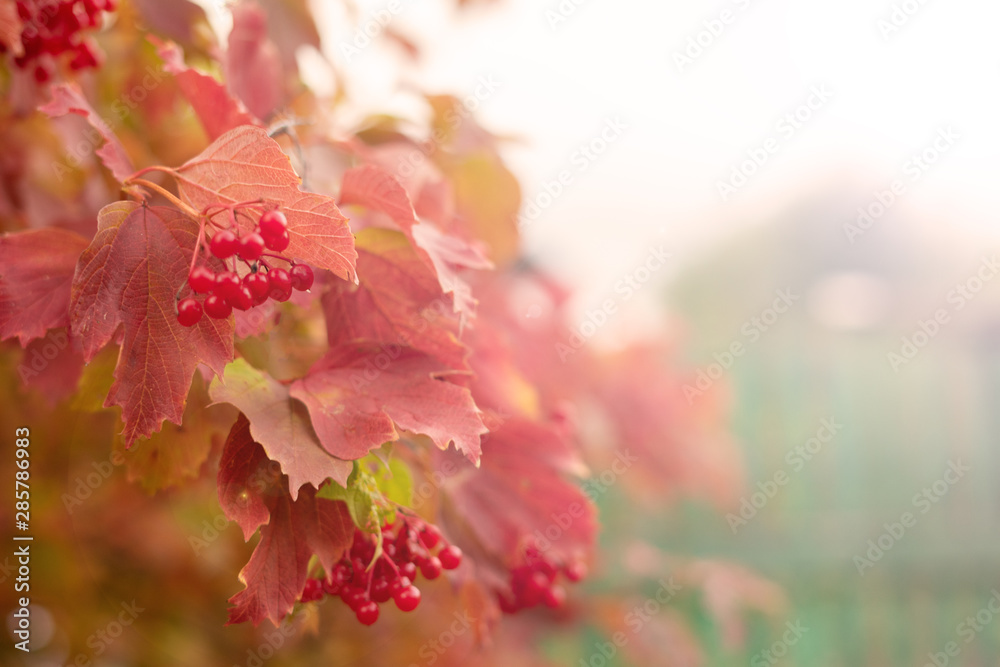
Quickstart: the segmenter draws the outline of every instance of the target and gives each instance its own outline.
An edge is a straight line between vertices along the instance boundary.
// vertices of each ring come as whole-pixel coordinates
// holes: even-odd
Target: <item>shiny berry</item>
[[[388,601],[392,596],[389,582],[383,578],[373,580],[370,592],[370,596],[372,600],[378,603],[383,603]]]
[[[567,579],[572,582],[580,582],[586,575],[586,566],[580,561],[574,561],[564,566],[563,571]]]
[[[546,606],[550,608],[555,609],[562,607],[565,602],[566,596],[565,589],[561,586],[556,585],[545,590],[543,594],[543,601]]]
[[[396,605],[401,611],[407,612],[412,611],[419,605],[421,598],[421,593],[417,587],[410,585],[392,596]]]
[[[235,297],[242,285],[238,276],[234,273],[230,271],[226,271],[219,273],[216,277],[215,286],[212,291],[215,295],[220,296],[228,300]]]
[[[227,300],[234,308],[244,311],[248,310],[254,306],[254,295],[247,286],[241,285],[238,290],[228,297]]]
[[[431,556],[423,561],[420,566],[420,572],[427,580],[433,580],[440,576],[442,569],[441,561],[435,556]]]
[[[188,283],[193,291],[200,293],[208,293],[213,291],[216,281],[216,275],[212,270],[204,266],[197,266],[192,269],[188,278]]]
[[[440,542],[441,535],[438,529],[431,525],[426,525],[421,530],[419,536],[420,541],[429,549],[433,549]],[[304,265],[296,265],[300,267]]]
[[[193,326],[199,322],[202,316],[203,310],[202,305],[196,300],[192,298],[186,298],[177,303],[177,317],[178,321],[182,326],[189,327]]]
[[[357,607],[355,611],[358,621],[367,626],[373,625],[377,620],[379,616],[379,607],[375,602],[369,601]]]
[[[204,310],[212,319],[225,319],[231,314],[232,310],[231,306],[225,298],[217,294],[214,294],[207,297],[204,304]]]
[[[279,210],[269,210],[262,214],[258,224],[259,231],[264,236],[275,236],[287,231],[287,217]]]
[[[270,287],[269,295],[277,301],[286,301],[290,298],[292,291],[292,284],[290,275],[286,270],[278,268],[270,271],[268,277],[269,277]]]
[[[290,243],[290,235],[287,229],[284,229],[279,232],[272,234],[266,234],[261,231],[261,235],[267,248],[277,252],[280,252],[286,249]]]
[[[265,246],[264,239],[259,233],[253,232],[242,237],[239,242],[238,253],[241,258],[247,261],[256,261],[260,257],[264,250]]]
[[[297,264],[292,267],[290,274],[293,288],[300,291],[306,291],[313,285],[314,279],[314,274],[312,270],[308,265],[302,264]],[[430,549],[434,545],[427,545]]]
[[[211,253],[216,257],[220,259],[225,259],[235,254],[239,245],[239,241],[233,232],[229,230],[223,230],[216,233],[212,238],[209,245]]]
[[[453,545],[449,545],[441,550],[437,555],[437,556],[441,563],[442,567],[446,570],[454,570],[460,566],[462,559],[462,553],[460,549]]]

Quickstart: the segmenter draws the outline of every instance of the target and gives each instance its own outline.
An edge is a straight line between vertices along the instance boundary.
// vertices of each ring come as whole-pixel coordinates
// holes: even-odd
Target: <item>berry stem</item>
[[[174,195],[159,185],[141,178],[134,178],[130,177],[123,185],[140,185],[151,189],[157,192],[169,200],[186,214],[195,219],[199,219],[200,217],[197,211],[179,199]]]

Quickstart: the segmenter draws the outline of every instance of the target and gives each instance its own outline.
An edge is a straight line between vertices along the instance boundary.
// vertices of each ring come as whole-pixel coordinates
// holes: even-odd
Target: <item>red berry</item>
[[[302,264],[297,264],[292,267],[290,274],[293,288],[300,291],[305,291],[311,288],[314,282],[314,274],[312,270],[308,265]],[[429,548],[433,545],[428,545]]]
[[[416,576],[417,570],[417,566],[412,562],[406,562],[399,565],[399,569],[401,577],[404,577],[412,581]]]
[[[388,601],[392,596],[389,583],[385,578],[380,578],[373,581],[370,591],[370,596],[372,600],[378,603],[383,603]]]
[[[215,233],[210,242],[210,251],[217,258],[224,259],[229,257],[236,253],[239,245],[239,241],[233,232],[229,230],[223,230]]]
[[[341,589],[341,599],[353,609],[357,610],[361,606],[369,602],[369,600],[365,590],[355,586],[347,586]]]
[[[516,600],[511,594],[505,593],[499,593],[497,595],[499,606],[502,612],[508,614],[515,614],[520,608]]]
[[[267,211],[263,213],[258,223],[259,232],[264,236],[275,236],[287,231],[287,218],[281,211],[276,209]]]
[[[429,549],[433,549],[439,543],[441,536],[440,531],[435,526],[429,525],[425,525],[421,530],[419,536],[421,542]],[[302,265],[296,265],[296,269],[299,266],[304,266]]]
[[[215,286],[212,292],[228,300],[230,300],[236,296],[241,287],[241,283],[239,277],[234,273],[230,271],[225,271],[216,275]]]
[[[242,237],[239,242],[238,254],[243,259],[247,261],[256,261],[264,251],[265,245],[264,239],[259,233],[253,232]]]
[[[204,310],[212,319],[225,319],[231,314],[232,308],[225,298],[217,294],[214,294],[207,297],[204,304]]]
[[[249,289],[253,296],[255,305],[261,303],[267,299],[270,288],[270,281],[266,274],[262,272],[252,273],[246,275],[243,280],[243,285]]]
[[[269,277],[270,287],[269,295],[277,301],[286,301],[290,298],[292,290],[291,278],[286,270],[278,268],[270,271],[268,277]]]
[[[446,570],[454,570],[460,566],[462,559],[462,553],[460,549],[453,545],[448,545],[439,552],[437,556],[441,563],[442,567]]]
[[[321,599],[323,594],[323,583],[318,579],[310,578],[306,580],[304,589],[300,599],[303,602],[309,602]]]
[[[376,622],[379,616],[379,607],[375,602],[370,601],[357,607],[355,611],[357,618],[363,625],[370,626]]]
[[[178,321],[182,326],[189,327],[193,326],[199,322],[202,316],[203,310],[201,303],[192,298],[186,298],[177,303],[177,317]]]
[[[580,561],[574,561],[564,566],[563,571],[567,579],[572,582],[578,582],[586,576],[586,566]]]
[[[420,566],[421,573],[427,580],[433,580],[440,576],[442,569],[441,561],[435,556],[426,559]]]
[[[216,277],[214,272],[210,269],[204,266],[197,266],[192,269],[188,278],[188,283],[194,292],[201,293],[208,293],[212,291],[216,283]]]
[[[566,596],[565,589],[561,586],[556,585],[546,589],[543,595],[543,601],[546,606],[554,609],[562,607],[565,602]]]
[[[419,605],[421,598],[421,593],[417,587],[411,585],[397,593],[393,597],[397,607],[402,611],[406,612],[413,611]]]
[[[280,252],[286,249],[290,243],[290,235],[287,229],[284,229],[274,234],[261,232],[261,235],[267,248],[277,252]]]
[[[241,285],[236,292],[229,297],[227,297],[227,301],[235,308],[244,311],[248,310],[254,306],[254,296],[250,289],[244,285]]]
[[[392,596],[395,597],[398,593],[412,585],[412,582],[410,578],[406,576],[400,576],[392,581],[389,589]]]

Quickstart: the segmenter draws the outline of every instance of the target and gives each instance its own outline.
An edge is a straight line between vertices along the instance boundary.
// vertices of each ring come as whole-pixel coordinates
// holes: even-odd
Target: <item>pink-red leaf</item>
[[[240,358],[228,366],[221,378],[215,378],[209,390],[213,401],[231,403],[248,417],[253,438],[262,445],[268,457],[279,463],[284,474],[288,475],[292,498],[297,497],[300,487],[310,483],[317,488],[329,477],[344,486],[353,468],[353,464],[324,451],[310,421],[305,406],[290,397],[288,389],[265,373],[253,368]]]
[[[267,119],[283,101],[283,93],[281,57],[275,44],[269,39],[267,15],[260,7],[252,3],[241,3],[232,8],[233,27],[229,35],[226,62],[227,81],[230,88],[252,113],[261,118]]]
[[[394,426],[427,436],[443,450],[453,441],[457,449],[478,466],[480,455],[480,436],[487,431],[469,390],[444,379],[450,372],[429,357],[410,348],[345,345],[333,350],[312,369],[309,374],[291,385],[290,394],[306,403],[317,433],[326,450],[345,459],[361,458],[374,448],[398,438]]]
[[[121,405],[126,446],[157,431],[165,418],[179,425],[195,368],[201,361],[220,374],[233,355],[232,321],[204,318],[194,327],[181,327],[176,318],[176,293],[185,280],[198,233],[198,224],[172,208],[147,206],[129,201],[110,204],[99,213],[97,235],[80,257],[72,287],[70,320],[73,336],[78,339],[88,362],[122,330],[122,345],[106,407]]]
[[[356,282],[355,267],[356,253],[352,234],[346,220],[331,197],[300,191],[301,181],[292,168],[288,157],[266,131],[258,127],[242,126],[222,135],[199,155],[173,171],[183,199],[199,211],[210,205],[263,199],[279,206],[287,218],[291,241],[284,254],[319,268],[327,269],[344,279]],[[251,227],[244,219],[240,223]]]
[[[39,109],[51,117],[57,117],[72,113],[84,116],[99,133],[106,143],[95,151],[118,182],[123,183],[135,170],[131,160],[119,140],[110,128],[89,104],[79,87],[74,83],[63,83],[51,87],[52,100]]]
[[[217,478],[219,501],[227,518],[236,522],[242,529],[245,540],[249,540],[259,527],[267,523],[269,514],[263,493],[268,482],[268,458],[263,448],[254,441],[250,433],[250,424],[245,415],[240,414],[227,439],[221,456]]]
[[[88,244],[86,239],[72,232],[51,228],[0,235],[0,340],[18,336],[21,346],[26,346],[31,340],[43,337],[48,329],[67,326],[69,322],[70,287],[78,258]]]
[[[164,62],[164,69],[173,74],[181,91],[196,113],[210,139],[214,140],[228,131],[242,125],[254,125],[260,123],[241,103],[230,95],[225,86],[210,76],[187,66],[184,61],[182,50],[174,43],[159,43],[158,53]]]
[[[371,228],[359,233],[356,240],[358,254],[357,267],[360,285],[355,287],[343,282],[335,283],[323,298],[329,344],[332,348],[355,340],[413,347],[439,360],[449,369],[466,369],[465,360],[468,350],[457,338],[457,321],[448,315],[451,308],[451,299],[442,292],[436,276],[402,233],[385,229]]]

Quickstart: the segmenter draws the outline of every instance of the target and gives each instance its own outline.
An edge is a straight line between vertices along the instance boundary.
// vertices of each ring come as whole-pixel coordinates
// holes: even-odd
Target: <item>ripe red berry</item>
[[[572,582],[578,582],[586,576],[586,566],[580,561],[572,561],[563,568],[563,571],[567,579]]]
[[[312,287],[314,280],[314,274],[312,270],[308,265],[302,264],[297,264],[292,267],[290,272],[293,288],[300,291],[306,291]],[[427,545],[430,549],[434,545]]]
[[[254,298],[255,305],[258,305],[267,299],[270,288],[270,282],[267,273],[259,272],[257,273],[251,273],[246,275],[243,280],[243,285],[249,288]]]
[[[192,298],[186,298],[177,303],[177,317],[178,321],[182,326],[189,327],[193,326],[199,322],[202,316],[203,310],[201,303]]]
[[[239,241],[233,232],[229,230],[223,230],[215,233],[211,240],[209,245],[211,253],[216,257],[220,259],[225,259],[236,253],[239,245]]]
[[[441,563],[442,567],[446,570],[454,570],[460,566],[462,559],[462,553],[459,548],[453,545],[448,545],[439,552],[437,556]]]
[[[408,612],[413,610],[419,605],[421,598],[421,593],[417,587],[410,585],[392,596],[396,605],[401,611]]]
[[[260,257],[264,250],[265,244],[263,237],[257,232],[253,232],[242,237],[239,242],[238,253],[241,258],[247,261],[256,261]]]
[[[281,231],[272,234],[261,232],[261,235],[267,248],[277,252],[283,251],[290,245],[290,235],[287,229],[282,229]]]
[[[278,268],[270,271],[268,277],[269,277],[270,287],[269,295],[277,301],[286,301],[290,298],[292,290],[292,284],[290,275],[286,270]]]
[[[543,597],[543,602],[547,607],[555,609],[562,607],[565,602],[566,596],[565,590],[562,586],[556,585],[545,590]]]
[[[225,298],[217,294],[212,294],[206,298],[204,305],[204,310],[212,319],[225,319],[231,314],[232,308]]]
[[[441,536],[440,531],[434,526],[430,525],[426,525],[420,530],[419,537],[420,541],[429,549],[433,549],[439,543]]]
[[[425,559],[420,566],[420,572],[427,580],[433,580],[440,576],[442,569],[441,561],[435,556]]]
[[[250,289],[244,285],[241,285],[236,292],[229,297],[227,297],[227,301],[235,308],[244,311],[248,310],[254,306],[254,296]]]
[[[357,607],[355,611],[358,621],[367,626],[373,625],[377,620],[379,616],[379,607],[375,602],[370,601]]]
[[[215,286],[211,292],[228,300],[235,297],[241,286],[240,280],[236,274],[230,271],[226,271],[219,273],[216,277]]]
[[[370,602],[365,590],[356,586],[348,585],[341,589],[341,599],[353,609],[357,609],[368,602]]]
[[[287,217],[279,210],[276,209],[267,211],[263,213],[258,223],[258,227],[261,234],[266,237],[279,235],[283,232],[287,232]]]
[[[300,599],[303,602],[309,602],[321,599],[323,594],[323,587],[322,582],[318,579],[310,578],[306,580],[304,589]]]
[[[399,565],[399,569],[401,577],[405,577],[412,581],[416,576],[417,570],[417,566],[412,562],[405,562]]]
[[[194,292],[201,293],[208,293],[212,291],[216,283],[216,277],[214,272],[210,269],[204,266],[196,266],[191,271],[188,278],[188,283]]]

